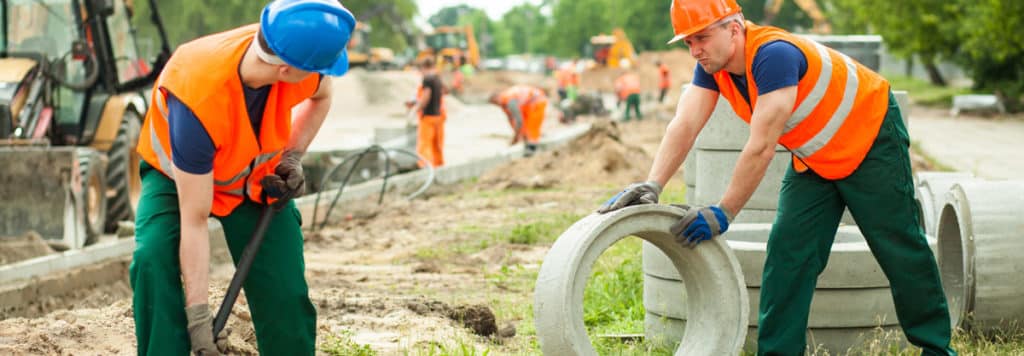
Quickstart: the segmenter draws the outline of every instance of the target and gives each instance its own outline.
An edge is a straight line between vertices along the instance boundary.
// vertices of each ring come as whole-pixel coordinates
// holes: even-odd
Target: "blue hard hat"
[[[346,48],[356,23],[354,16],[336,0],[275,0],[265,7],[261,15],[260,30],[269,48],[288,65],[307,71],[336,76],[346,74],[349,64]]]

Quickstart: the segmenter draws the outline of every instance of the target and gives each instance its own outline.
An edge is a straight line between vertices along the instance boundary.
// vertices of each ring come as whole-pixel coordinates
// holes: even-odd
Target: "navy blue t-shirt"
[[[194,174],[206,174],[213,170],[213,162],[216,149],[207,131],[190,108],[179,101],[175,96],[168,94],[167,99],[172,157],[175,166],[184,171]],[[269,85],[260,88],[252,89],[243,85],[243,89],[248,113],[254,133],[259,137],[263,114],[266,102],[271,86]]]
[[[794,44],[780,40],[776,40],[762,45],[753,60],[751,71],[753,75],[759,95],[765,94],[778,89],[797,85],[800,79],[807,73],[807,58]],[[706,72],[701,65],[697,63],[692,84],[709,90],[720,91],[712,75]],[[750,103],[749,91],[745,76],[728,73],[744,98]]]

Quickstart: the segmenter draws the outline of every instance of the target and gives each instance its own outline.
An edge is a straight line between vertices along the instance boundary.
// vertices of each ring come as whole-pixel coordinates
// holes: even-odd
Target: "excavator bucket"
[[[98,237],[97,222],[101,228],[104,204],[102,191],[105,187],[102,174],[105,170],[103,156],[93,149],[81,147],[0,146],[0,196],[5,200],[0,210],[0,236],[20,236],[29,231],[35,231],[56,249],[80,248],[90,240]]]

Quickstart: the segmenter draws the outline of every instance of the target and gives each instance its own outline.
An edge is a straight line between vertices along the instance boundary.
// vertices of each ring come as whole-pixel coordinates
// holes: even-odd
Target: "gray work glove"
[[[639,183],[634,183],[628,186],[622,191],[613,196],[602,205],[596,212],[602,214],[623,208],[627,206],[643,204],[657,204],[662,188],[658,182],[650,181]]]
[[[303,152],[289,151],[284,152],[280,161],[275,169],[275,174],[269,174],[262,179],[261,184],[268,197],[279,199],[275,206],[281,207],[289,201],[294,198],[302,196],[304,193],[305,180],[301,163]]]
[[[718,205],[712,205],[707,207],[697,206],[692,207],[684,205],[672,205],[686,210],[684,215],[675,223],[670,227],[670,231],[675,237],[676,242],[680,244],[691,248],[703,241],[709,240],[724,233],[728,230],[730,224],[734,218],[734,214],[723,208]]]
[[[220,355],[227,351],[227,332],[222,332],[214,341],[213,332],[213,323],[208,304],[198,304],[186,308],[187,328],[191,343],[191,349],[194,354],[201,356]]]

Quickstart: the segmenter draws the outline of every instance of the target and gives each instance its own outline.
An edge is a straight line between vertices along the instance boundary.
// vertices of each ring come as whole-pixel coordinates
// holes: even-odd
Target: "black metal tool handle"
[[[273,206],[268,204],[263,209],[252,237],[245,247],[223,300],[215,317],[213,325],[213,333],[215,341],[219,332],[223,330],[235,302],[250,269],[274,214],[275,210]]]

